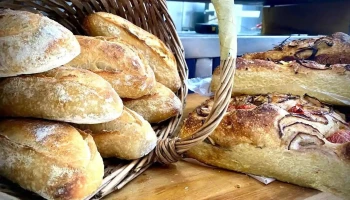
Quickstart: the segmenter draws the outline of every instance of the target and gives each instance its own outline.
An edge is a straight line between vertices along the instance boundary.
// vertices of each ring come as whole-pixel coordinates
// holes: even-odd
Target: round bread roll
[[[19,185],[23,188],[34,192],[47,199],[83,199],[94,192],[101,185],[104,173],[104,165],[101,157],[91,136],[65,123],[52,122],[43,120],[25,119],[6,119],[0,121],[0,175]]]
[[[114,120],[121,115],[123,108],[123,102],[109,83],[101,77],[87,70],[63,66],[43,73],[4,78],[0,82],[0,116],[15,117],[30,117],[69,122],[79,124],[91,124],[102,123]]]
[[[30,74],[44,72],[60,66],[69,62],[80,53],[80,46],[74,35],[67,29],[58,23],[46,17],[25,11],[17,11],[6,9],[0,9],[0,77],[5,77],[14,76],[22,74]]]

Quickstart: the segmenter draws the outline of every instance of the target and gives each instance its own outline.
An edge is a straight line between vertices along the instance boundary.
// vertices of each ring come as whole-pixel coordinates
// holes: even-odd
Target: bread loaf
[[[99,151],[104,158],[115,157],[128,160],[137,159],[146,155],[153,150],[156,145],[157,139],[156,135],[152,128],[150,124],[146,121],[139,115],[133,111],[125,107],[122,114],[118,119],[105,123],[101,124],[85,125],[78,125],[79,129],[85,130],[91,133]]]
[[[138,53],[127,45],[117,41],[113,42],[109,42],[108,39],[113,39],[111,38],[80,36],[76,36],[81,46],[81,54],[66,65],[89,70],[99,75],[109,82],[121,98],[130,98],[134,99],[149,94],[155,86],[155,77],[153,72],[142,55],[138,55]]]
[[[124,19],[114,14],[102,12],[97,12],[86,17],[83,25],[89,35],[94,36],[110,36],[115,37],[123,43],[133,46],[139,53],[144,56],[147,63],[153,70],[155,74],[156,80],[172,90],[173,91],[177,91],[181,85],[181,81],[177,69],[176,59],[172,53],[162,41],[152,34]]]
[[[336,105],[350,105],[350,69],[349,65],[342,64],[326,65],[319,64],[313,61],[304,61],[276,62],[260,60],[250,60],[242,58],[237,58],[237,68],[235,76],[235,81],[233,89],[233,94],[253,94],[251,95],[266,93],[277,92],[282,93],[286,92],[296,95],[303,95],[306,93],[317,98],[326,103]],[[215,92],[218,88],[220,83],[220,68],[216,68],[213,73],[211,85],[211,90]]]
[[[63,66],[43,73],[11,77],[0,80],[0,116],[15,117],[30,117],[69,122],[80,124],[102,123],[110,121],[115,119],[121,115],[123,108],[123,104],[120,98],[108,82],[99,76],[87,70]]]
[[[138,99],[122,99],[125,106],[139,114],[146,120],[151,123],[158,123],[166,120],[182,112],[182,104],[180,100],[171,90],[160,83],[157,83],[155,88],[153,92],[149,95],[144,96]]]
[[[312,60],[317,62],[321,64],[350,64],[350,36],[344,33],[338,32],[330,36],[326,36],[315,38],[306,39],[300,40],[296,40],[277,46],[273,49],[265,52],[249,53],[243,55],[243,58],[250,59],[258,59],[276,61],[306,60]]]
[[[250,96],[245,95],[233,97],[223,118],[218,126],[207,139],[189,150],[186,155],[207,164],[245,173],[275,178],[282,181],[313,188],[338,195],[346,199],[350,199],[350,181],[349,177],[350,171],[350,127],[337,113],[317,100],[308,96],[301,98],[291,95],[275,94]],[[213,97],[205,102],[187,117],[178,137],[185,138],[189,137],[200,128],[207,117],[213,105]]]
[[[13,182],[18,184],[23,188],[34,192],[47,199],[61,199],[74,200],[83,199],[95,191],[101,185],[104,173],[104,167],[102,159],[91,136],[80,131],[67,124],[40,120],[26,119],[4,119],[0,121],[0,175],[5,177]]]
[[[0,77],[16,76],[22,74],[28,74],[44,72],[69,62],[80,53],[80,47],[78,42],[72,33],[67,29],[53,20],[43,16],[25,11],[17,11],[6,9],[0,9]]]

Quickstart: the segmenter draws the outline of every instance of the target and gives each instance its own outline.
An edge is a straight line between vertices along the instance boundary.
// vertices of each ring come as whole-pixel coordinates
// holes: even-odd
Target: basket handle
[[[234,0],[211,0],[217,13],[219,29],[220,49],[220,65],[221,69],[220,76],[220,86],[216,92],[214,98],[214,104],[205,122],[194,134],[189,137],[183,138],[176,138],[159,140],[155,152],[157,156],[157,161],[166,164],[176,162],[182,158],[182,154],[208,137],[215,129],[219,124],[224,116],[230,101],[231,97],[236,66],[237,46],[237,36],[235,27]]]

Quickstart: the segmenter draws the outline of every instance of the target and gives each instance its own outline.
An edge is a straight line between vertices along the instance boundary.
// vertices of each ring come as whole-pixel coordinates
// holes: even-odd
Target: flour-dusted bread
[[[100,37],[76,36],[81,46],[81,54],[66,65],[89,70],[99,75],[109,82],[121,98],[130,98],[134,99],[150,94],[154,87],[156,82],[153,70],[149,66],[142,55],[137,53],[137,51],[125,44],[118,42],[119,41],[109,42],[114,38]]]
[[[350,105],[350,66],[345,64],[324,65],[311,61],[300,61],[276,62],[260,60],[256,59],[252,60],[241,58],[237,58],[237,68],[235,76],[235,81],[233,89],[233,94],[257,94],[277,92],[282,93],[290,93],[296,95],[303,95],[306,93],[326,103],[336,105]],[[220,66],[214,70],[211,85],[211,90],[216,91],[220,84]]]
[[[16,76],[22,74],[30,74],[44,72],[60,66],[69,62],[80,53],[80,45],[72,33],[67,29],[58,23],[44,16],[38,14],[34,14],[26,11],[16,11],[8,9],[0,9],[0,77]]]
[[[80,124],[89,124],[102,123],[114,120],[120,116],[123,109],[123,105],[122,101],[118,95],[108,82],[98,75],[86,70],[63,66],[43,73],[4,78],[0,80],[0,116],[15,117],[30,117],[69,122]]]
[[[248,53],[243,55],[244,58],[249,59],[258,59],[276,61],[306,60],[312,60],[317,62],[321,64],[350,64],[350,36],[344,33],[339,32],[328,36],[317,37],[309,39],[296,40],[277,46],[272,50],[264,52]]]
[[[94,36],[112,36],[124,43],[134,47],[140,54],[144,56],[147,63],[153,70],[155,74],[156,80],[172,90],[172,91],[176,91],[181,87],[181,82],[177,68],[177,64],[174,55],[162,41],[154,35],[118,16],[110,13],[101,12],[97,12],[86,17],[84,21],[84,27],[89,35]]]
[[[318,100],[308,96],[302,98],[298,96],[279,94],[269,94],[252,96],[247,95],[237,96],[232,98],[224,117],[218,126],[207,139],[189,150],[186,155],[207,164],[241,172],[275,178],[279,180],[336,194],[346,199],[350,199],[350,127],[338,114],[328,107],[322,104]],[[190,137],[196,130],[200,128],[207,117],[213,105],[212,97],[193,111],[185,121],[179,135],[180,138]]]
[[[78,200],[83,199],[92,193],[101,185],[104,173],[104,167],[102,159],[91,136],[65,123],[61,123],[49,121],[29,119],[2,119],[0,122],[0,175],[18,184],[23,188],[34,192],[47,199],[53,199]]]
[[[177,115],[182,112],[182,105],[181,101],[171,90],[160,83],[156,82],[156,86],[150,95],[147,95],[137,99],[122,99],[125,106],[139,114],[146,120],[151,123],[158,123],[166,120]]]
[[[93,138],[96,143],[98,150],[103,158],[115,157],[128,160],[137,159],[146,155],[154,149],[156,145],[157,139],[156,135],[150,124],[145,120],[138,114],[127,108],[125,106],[122,115],[117,119],[110,122],[100,124],[86,125],[78,125],[79,129],[85,130],[91,134]]]

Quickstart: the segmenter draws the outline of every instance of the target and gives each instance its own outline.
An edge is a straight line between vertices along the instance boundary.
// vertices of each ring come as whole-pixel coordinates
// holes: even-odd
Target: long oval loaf
[[[86,17],[84,21],[84,27],[89,35],[94,36],[108,36],[115,37],[123,43],[133,46],[140,54],[144,55],[146,60],[155,73],[156,80],[172,90],[173,91],[177,91],[181,85],[181,81],[177,69],[176,61],[174,56],[164,43],[154,35],[148,32],[126,20],[114,14],[102,12],[97,12]]]
[[[115,119],[121,115],[123,108],[123,103],[118,95],[108,82],[96,74],[87,70],[63,66],[43,73],[6,78],[0,81],[0,116],[19,117],[30,117],[39,118],[83,124],[91,124],[107,122]]]
[[[72,33],[67,29],[58,23],[46,17],[25,11],[17,11],[0,9],[0,77],[16,76],[22,74],[40,73],[60,66],[69,62],[80,53],[80,45]]]
[[[131,110],[126,107],[125,106],[122,115],[118,118],[110,122],[100,124],[82,125],[77,125],[81,129],[90,132],[93,138],[96,143],[98,150],[103,158],[115,157],[128,160],[137,159],[147,154],[154,149],[156,145],[157,139],[156,135],[150,124],[145,120],[138,114]]]
[[[83,132],[76,129],[68,124],[41,120],[25,119],[6,119],[0,121],[0,175],[18,184],[23,188],[34,192],[47,199],[78,200],[83,199],[92,193],[101,185],[104,173],[104,167],[102,159],[91,136]]]
[[[117,41],[113,42],[108,41],[113,38],[80,36],[76,36],[81,46],[81,53],[66,65],[89,70],[99,75],[109,82],[121,98],[130,98],[135,99],[151,93],[151,92],[155,85],[155,78],[154,73],[145,60],[143,55],[140,55],[127,45]]]
[[[317,63],[313,61],[305,61],[275,62],[255,59],[251,60],[241,58],[237,58],[237,68],[235,76],[235,83],[232,94],[249,94],[253,95],[258,94],[275,92],[284,93],[284,92],[302,96],[306,93],[311,96],[313,96],[326,103],[337,105],[350,105],[350,69],[349,65],[343,64],[325,65]],[[211,85],[211,90],[215,92],[218,88],[220,83],[220,68],[216,68],[213,73]]]

